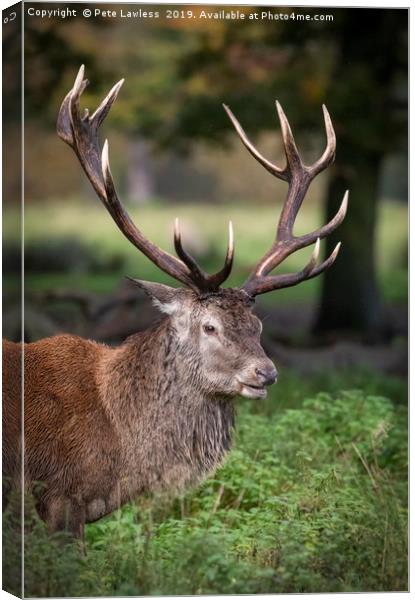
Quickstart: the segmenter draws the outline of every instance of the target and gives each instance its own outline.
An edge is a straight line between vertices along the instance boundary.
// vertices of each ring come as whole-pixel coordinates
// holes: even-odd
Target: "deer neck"
[[[170,321],[166,319],[153,328],[131,337],[122,345],[113,351],[103,367],[105,385],[103,399],[106,409],[120,429],[120,438],[133,462],[139,458],[140,464],[150,463],[146,472],[146,479],[151,472],[151,479],[145,487],[154,488],[157,480],[161,487],[181,487],[199,479],[218,466],[225,454],[230,449],[234,420],[234,406],[231,400],[219,397],[212,397],[202,391],[198,374],[198,358],[183,350],[182,345]]]

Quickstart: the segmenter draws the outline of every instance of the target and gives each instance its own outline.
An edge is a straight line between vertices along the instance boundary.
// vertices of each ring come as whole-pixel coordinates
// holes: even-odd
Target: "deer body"
[[[188,329],[185,316],[210,309],[210,320],[213,316],[210,304],[223,305],[230,295],[239,297],[239,310],[234,311],[233,319],[252,319],[253,334],[260,330],[256,317],[248,317],[247,302],[241,293],[227,290],[227,294],[194,304],[193,293],[183,292],[180,313],[165,318],[153,328],[130,337],[119,347],[113,348],[71,335],[62,335],[24,345],[25,393],[25,483],[34,486],[39,512],[53,530],[68,527],[75,535],[80,535],[83,522],[94,521],[142,493],[167,489],[181,489],[202,479],[218,466],[230,447],[234,420],[233,398],[239,390],[231,380],[227,391],[218,377],[218,385],[205,369],[197,332]],[[239,373],[251,362],[274,371],[272,364],[261,351],[253,355],[251,338],[245,336],[246,349],[240,344],[237,360]],[[20,345],[5,342],[5,355],[15,357],[11,368],[15,373],[20,371]],[[18,419],[19,390],[17,385],[14,392],[6,397],[6,411]],[[14,457],[19,440],[15,439],[8,447]],[[232,379],[232,372],[227,365],[223,377]],[[227,348],[233,350],[233,340],[228,339]],[[42,484],[36,490],[36,481]]]
[[[267,386],[275,382],[278,373],[260,344],[261,323],[252,313],[254,299],[258,294],[293,285],[316,276],[332,265],[340,246],[321,264],[317,264],[320,237],[328,236],[343,220],[347,207],[347,191],[338,212],[328,224],[310,233],[296,237],[293,233],[295,219],[312,179],[334,160],[335,137],[329,114],[323,106],[328,146],[319,160],[310,166],[303,165],[284,112],[277,102],[287,163],[284,169],[274,165],[257,151],[228,107],[224,107],[247,149],[270,173],[288,183],[288,192],[277,228],[276,239],[241,288],[221,288],[231,271],[234,251],[232,227],[230,223],[228,248],[223,268],[212,276],[205,273],[183,247],[177,220],[174,241],[177,258],[162,250],[145,237],[132,221],[118,197],[110,170],[107,141],[100,154],[98,130],[116,98],[123,81],[116,84],[91,117],[88,111],[81,117],[79,104],[81,95],[87,84],[82,66],[73,88],[63,101],[58,120],[58,134],[75,152],[96,193],[125,237],[161,269],[180,282],[184,287],[174,288],[159,284],[134,280],[149,296],[165,317],[153,328],[130,337],[116,349],[71,335],[56,336],[24,346],[24,464],[25,486],[34,492],[39,512],[51,530],[68,528],[75,536],[82,536],[84,523],[96,520],[142,493],[165,489],[179,489],[199,481],[218,466],[230,447],[234,420],[234,399],[238,396],[265,398]],[[20,404],[21,345],[4,342],[3,474],[16,486],[20,476],[21,439]],[[298,273],[271,275],[290,253],[313,244],[315,249],[307,265]]]
[[[166,319],[157,327],[131,337],[123,344],[115,349],[73,336],[63,335],[25,345],[25,446],[26,484],[42,482],[36,493],[39,511],[53,530],[68,526],[75,534],[80,526],[76,515],[83,511],[86,522],[95,521],[142,493],[166,489],[181,489],[200,480],[217,467],[230,447],[234,418],[234,405],[229,399],[206,395],[198,385],[194,367],[179,351],[176,336]],[[19,407],[19,396],[8,396],[12,406]],[[19,442],[17,438],[11,447],[15,451]]]

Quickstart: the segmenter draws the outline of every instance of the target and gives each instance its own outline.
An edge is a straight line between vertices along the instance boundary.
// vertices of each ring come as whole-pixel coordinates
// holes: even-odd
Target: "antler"
[[[330,234],[343,220],[347,211],[348,197],[348,191],[346,191],[339,210],[332,220],[322,227],[310,233],[300,236],[294,236],[293,231],[295,220],[311,182],[317,175],[334,161],[336,142],[334,131],[328,111],[323,104],[323,110],[327,140],[326,148],[320,159],[310,166],[304,165],[299,154],[289,123],[283,110],[277,100],[276,105],[280,121],[286,158],[286,165],[283,169],[272,163],[260,154],[251,142],[228,106],[223,105],[243,143],[251,154],[271,173],[278,178],[288,182],[289,186],[287,195],[279,221],[275,240],[270,249],[255,267],[253,272],[242,287],[251,297],[273,290],[295,285],[304,280],[315,277],[330,267],[336,259],[340,246],[339,242],[331,254],[321,265],[317,264],[320,245],[320,239]],[[315,242],[315,246],[311,259],[302,271],[293,274],[269,275],[272,270],[280,264],[292,253]]]
[[[135,225],[119,200],[110,169],[108,143],[106,139],[101,155],[98,138],[98,131],[116,98],[124,80],[120,80],[111,90],[91,117],[87,109],[81,118],[79,103],[82,94],[89,82],[84,77],[84,66],[81,65],[73,87],[62,103],[57,122],[57,131],[60,138],[73,148],[83,169],[100,199],[125,237],[163,271],[194,290],[204,292],[217,290],[229,275],[232,267],[234,249],[232,224],[229,222],[229,242],[224,267],[216,274],[208,275],[199,267],[194,259],[182,247],[180,232],[177,220],[175,231],[175,247],[180,260],[166,252],[147,239]]]

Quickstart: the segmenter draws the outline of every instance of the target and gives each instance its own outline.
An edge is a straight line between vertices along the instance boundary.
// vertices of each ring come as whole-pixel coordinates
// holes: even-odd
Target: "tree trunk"
[[[324,275],[321,300],[319,305],[315,328],[317,332],[345,330],[354,330],[371,336],[379,333],[381,323],[379,290],[376,278],[375,257],[375,237],[378,191],[380,176],[381,156],[376,154],[369,155],[348,147],[347,155],[354,156],[353,162],[349,160],[340,164],[354,165],[336,173],[330,182],[326,207],[326,219],[330,220],[338,209],[339,203],[346,189],[350,190],[349,209],[344,222],[330,237],[327,243],[326,252],[327,257],[331,253],[336,243],[341,240],[342,246],[335,264]],[[346,141],[339,139],[338,146],[344,150]]]

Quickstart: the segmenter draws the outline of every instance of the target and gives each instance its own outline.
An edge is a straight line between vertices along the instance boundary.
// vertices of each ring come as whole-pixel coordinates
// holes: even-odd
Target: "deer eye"
[[[216,328],[212,325],[208,324],[204,324],[206,325],[203,325],[203,329],[206,334],[211,335],[215,333],[216,333]]]

